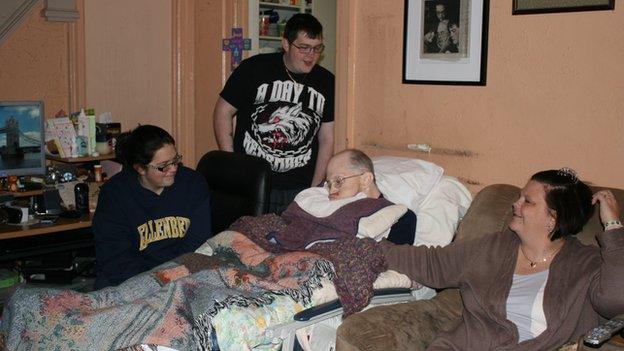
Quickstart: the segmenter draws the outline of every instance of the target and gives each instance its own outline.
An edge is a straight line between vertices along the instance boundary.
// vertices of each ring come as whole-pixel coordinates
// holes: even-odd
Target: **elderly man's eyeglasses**
[[[333,180],[326,180],[324,183],[324,187],[330,189],[333,187],[337,188],[335,189],[340,189],[346,180],[352,178],[361,176],[365,173],[359,173],[361,174],[357,174],[345,177],[338,176]]]
[[[182,160],[183,156],[178,154],[169,162],[164,163],[159,165],[145,164],[149,167],[158,170],[159,172],[163,172],[163,173],[169,170],[174,166],[178,166],[182,164]]]
[[[323,44],[318,45],[313,47],[308,45],[297,45],[293,43],[291,43],[291,45],[298,49],[299,52],[303,54],[307,54],[312,52],[320,54],[324,51],[325,47]]]

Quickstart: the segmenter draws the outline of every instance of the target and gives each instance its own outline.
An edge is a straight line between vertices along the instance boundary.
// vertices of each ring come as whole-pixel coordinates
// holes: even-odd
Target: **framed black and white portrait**
[[[428,84],[485,85],[486,77],[488,16],[489,6],[489,0],[405,0],[404,15],[403,76],[403,83]]]

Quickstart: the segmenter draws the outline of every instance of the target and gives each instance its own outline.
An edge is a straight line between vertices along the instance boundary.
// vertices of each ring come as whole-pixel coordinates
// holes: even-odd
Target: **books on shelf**
[[[91,155],[95,153],[96,149],[96,118],[94,112],[92,113],[87,112],[86,116],[88,120],[88,151],[89,155]],[[92,109],[89,111],[93,111]]]
[[[72,157],[76,151],[71,150],[76,148],[76,132],[72,123],[69,117],[58,117],[56,118],[47,119],[46,123],[51,137],[52,137],[59,151],[59,155],[62,157]]]
[[[88,156],[92,155],[95,151],[96,142],[95,137],[96,130],[95,125],[95,115],[91,109],[88,114],[82,109],[79,114],[72,117],[62,117],[50,118],[46,120],[46,140],[52,140],[59,152],[59,156],[64,158]]]

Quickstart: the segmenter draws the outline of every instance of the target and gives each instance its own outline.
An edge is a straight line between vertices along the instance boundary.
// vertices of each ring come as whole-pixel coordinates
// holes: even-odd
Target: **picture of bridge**
[[[40,140],[27,135],[20,131],[19,126],[19,122],[12,116],[7,120],[5,122],[5,126],[0,128],[0,134],[4,133],[6,136],[4,145],[0,145],[0,155],[3,160],[12,159],[23,159],[25,153],[40,153]]]
[[[41,127],[41,120],[38,111],[34,112],[32,108],[12,107],[4,107],[0,112],[0,171],[7,169],[38,167],[41,163],[42,132]]]

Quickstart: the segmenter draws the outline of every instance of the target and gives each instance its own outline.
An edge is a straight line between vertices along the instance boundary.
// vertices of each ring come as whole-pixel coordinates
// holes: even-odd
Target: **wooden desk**
[[[84,215],[80,218],[60,218],[53,224],[41,224],[39,223],[31,225],[14,225],[0,224],[0,240],[41,235],[90,227],[93,215],[93,212],[87,215]]]
[[[9,239],[42,235],[91,227],[91,223],[94,212],[90,213],[79,218],[60,218],[53,224],[42,224],[38,223],[30,225],[16,225],[0,224],[0,241]],[[100,186],[104,183],[98,182],[89,182],[89,208],[95,209],[97,202]],[[25,192],[8,192],[13,195],[17,198],[22,197],[20,198],[42,194],[42,190],[36,190]]]

